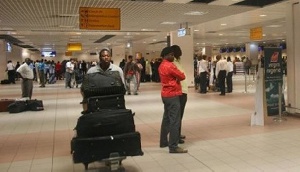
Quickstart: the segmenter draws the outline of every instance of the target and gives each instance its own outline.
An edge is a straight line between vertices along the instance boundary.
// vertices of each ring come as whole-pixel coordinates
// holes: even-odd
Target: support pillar
[[[194,52],[193,34],[192,28],[191,31],[189,35],[178,37],[177,31],[174,31],[170,32],[170,41],[171,45],[176,45],[180,46],[181,50],[182,50],[181,63],[185,71],[188,87],[194,87],[194,67],[193,56]]]
[[[300,82],[299,78],[300,68],[299,69],[300,61],[299,55],[300,53],[300,48],[299,50],[300,44],[300,23],[299,19],[300,11],[300,7],[299,0],[295,0],[293,1],[289,1],[287,4],[286,24],[287,46],[287,103],[285,104],[289,105],[295,108],[287,108],[287,111],[291,113],[300,113]]]

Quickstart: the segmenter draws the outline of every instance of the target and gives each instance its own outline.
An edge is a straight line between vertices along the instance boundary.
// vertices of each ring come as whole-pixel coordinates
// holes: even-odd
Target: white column
[[[208,57],[212,57],[213,55],[213,48],[210,46],[205,46],[204,51],[203,49],[204,52],[203,53]]]
[[[294,0],[293,2],[291,1],[287,3],[286,25],[285,26],[287,30],[286,29],[287,41],[287,105],[291,104],[291,108],[292,107],[300,108],[300,81],[299,77],[300,69],[299,64],[300,66],[300,57],[299,59],[300,51],[300,22],[299,18],[300,14],[300,9],[299,0]],[[296,112],[298,113],[300,112],[299,110],[291,109],[289,107],[288,111],[292,113]]]
[[[119,64],[122,60],[123,59],[125,58],[125,46],[121,45],[122,46],[113,46],[112,49],[112,59],[114,62],[114,64],[119,65]]]
[[[248,43],[245,45],[246,51],[246,57],[249,57],[250,61],[251,59],[252,65],[254,65],[258,64],[258,54],[259,56],[258,48],[258,44],[256,43]]]
[[[0,80],[7,79],[7,77],[6,72],[4,72],[6,69],[7,60],[6,53],[6,42],[4,40],[0,40],[0,65],[1,63],[0,68],[0,72],[1,70]]]
[[[194,52],[193,39],[193,33],[191,28],[191,32],[190,35],[187,35],[182,37],[178,37],[177,32],[178,31],[174,31],[170,32],[170,37],[171,45],[179,45],[182,51],[181,62],[186,74],[187,83],[189,87],[193,87],[194,85],[194,73],[193,56]]]

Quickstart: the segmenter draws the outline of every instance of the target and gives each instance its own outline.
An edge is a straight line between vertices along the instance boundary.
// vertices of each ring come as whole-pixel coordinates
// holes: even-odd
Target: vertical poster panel
[[[280,115],[279,114],[279,85],[280,85],[282,89],[283,82],[282,59],[282,53],[280,48],[264,48],[264,52],[265,60],[264,58],[265,78],[265,92],[266,96],[267,112],[268,116]],[[282,95],[282,110],[284,110],[285,106],[283,93]]]

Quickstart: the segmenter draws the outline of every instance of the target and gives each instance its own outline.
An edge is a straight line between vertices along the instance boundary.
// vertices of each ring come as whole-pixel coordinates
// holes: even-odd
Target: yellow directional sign
[[[95,30],[120,30],[120,9],[118,8],[96,8],[84,7],[80,7],[79,12],[79,19],[80,29]]]
[[[68,43],[67,47],[67,51],[71,51],[69,52],[76,51],[81,51],[82,49],[82,44],[80,43]]]
[[[263,38],[263,34],[262,27],[257,27],[255,28],[251,28],[250,31],[250,39],[253,40],[261,40]]]

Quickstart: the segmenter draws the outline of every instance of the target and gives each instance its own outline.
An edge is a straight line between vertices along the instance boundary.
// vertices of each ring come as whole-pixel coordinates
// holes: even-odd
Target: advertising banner
[[[264,58],[265,79],[265,92],[266,96],[267,112],[268,116],[280,115],[279,114],[279,85],[280,85],[282,89],[283,81],[282,60],[282,53],[280,48],[264,48],[264,54],[265,60]],[[282,95],[282,109],[284,112],[285,108],[285,103],[283,93]]]

